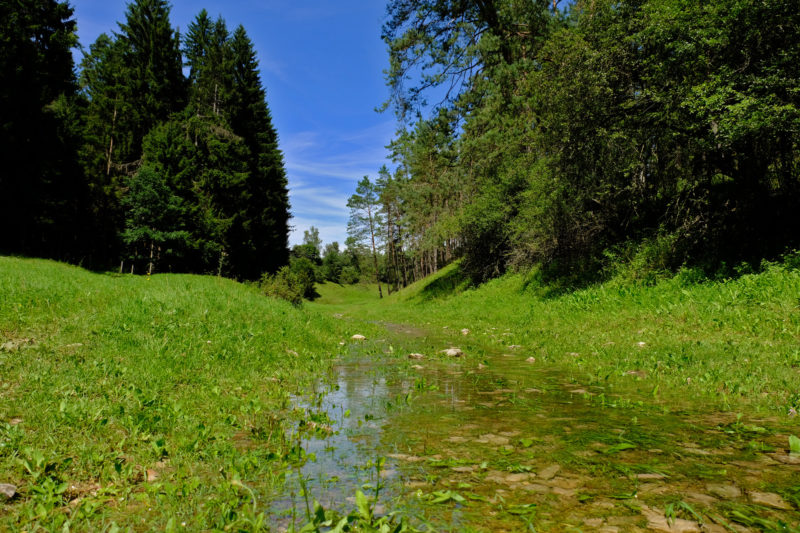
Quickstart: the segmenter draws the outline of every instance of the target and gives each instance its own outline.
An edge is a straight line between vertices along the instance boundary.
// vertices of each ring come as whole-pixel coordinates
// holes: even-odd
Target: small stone
[[[442,354],[443,353],[450,357],[461,357],[464,355],[462,350],[458,348],[449,348],[447,349],[442,351]]]
[[[366,338],[364,335],[356,334],[351,337],[351,340],[359,341],[363,341],[367,339]]]
[[[636,345],[641,348],[645,347],[646,345],[646,343],[642,341],[638,342],[637,341]]]
[[[9,500],[13,498],[16,494],[17,487],[13,485],[9,484],[0,484],[0,496],[2,499]]]
[[[468,335],[469,335],[470,331],[469,329],[465,328],[463,329],[461,329],[461,334],[465,336]]]
[[[653,509],[646,506],[642,506],[641,510],[648,522],[648,529],[654,531],[658,531],[670,533],[699,533],[702,531],[699,525],[695,522],[678,518],[668,521],[662,512]]]
[[[702,504],[710,507],[714,504],[718,502],[717,498],[706,494],[695,492],[686,492],[685,495],[686,500],[689,501]]]
[[[535,357],[528,357],[526,360],[526,362],[531,363],[535,363],[536,361]]]
[[[424,368],[423,366],[416,364],[414,365],[412,365],[411,368],[416,370],[420,370]]]
[[[488,434],[482,435],[475,441],[483,444],[488,444],[496,446],[502,446],[510,443],[509,438],[493,434]]]
[[[20,424],[24,421],[20,418],[14,418],[10,419],[9,423],[11,426],[15,426]]]
[[[409,359],[413,359],[417,360],[425,358],[424,357],[424,355],[420,353],[410,353],[408,356]]]
[[[480,362],[477,367],[479,369],[477,370],[482,370],[488,367]]]
[[[792,508],[780,495],[773,493],[766,493],[753,491],[748,493],[749,498],[752,503],[755,504],[782,510],[791,510]]]
[[[580,353],[574,352],[568,352],[567,355],[577,358],[578,357],[580,357]]]
[[[731,484],[709,484],[705,486],[709,493],[719,498],[726,499],[734,499],[741,496],[741,492],[739,488]]]
[[[559,464],[553,464],[539,471],[537,474],[538,477],[544,480],[550,480],[555,477],[555,475],[559,472],[561,468]]]
[[[666,476],[662,474],[656,473],[641,473],[636,475],[636,478],[640,480],[661,480],[666,478]]]
[[[789,465],[796,465],[800,464],[800,455],[792,454],[773,454],[772,458],[781,463]]]
[[[509,345],[508,348],[513,350],[516,349],[523,348],[521,347],[523,346],[514,344],[515,345]]]

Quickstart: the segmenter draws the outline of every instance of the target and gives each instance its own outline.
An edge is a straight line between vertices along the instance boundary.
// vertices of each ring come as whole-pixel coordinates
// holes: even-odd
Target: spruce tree
[[[186,83],[183,76],[179,34],[172,28],[169,18],[170,7],[166,0],[137,0],[128,5],[125,23],[119,23],[121,33],[117,36],[123,46],[124,74],[129,83],[128,94],[132,116],[130,124],[131,154],[137,157],[141,152],[141,140],[155,125],[168,119],[170,115],[183,109],[186,101]]]
[[[73,12],[68,3],[55,0],[33,0],[25,2],[0,2],[0,121],[0,157],[4,167],[0,175],[0,197],[3,201],[0,217],[0,252],[29,254],[81,261],[86,255],[85,238],[89,224],[85,218],[87,193],[77,161],[79,127],[75,81],[71,48],[76,45],[75,22],[71,19]]]
[[[235,268],[235,275],[248,279],[257,279],[264,271],[273,272],[288,262],[288,230],[289,208],[287,184],[282,155],[278,147],[278,139],[265,98],[266,96],[259,77],[258,64],[252,44],[243,27],[239,26],[235,31],[231,40],[234,79],[230,107],[230,123],[235,134],[242,137],[250,152],[249,165],[249,175],[241,201],[241,211],[234,221],[231,231],[231,261]]]
[[[226,112],[233,82],[232,56],[226,24],[221,17],[212,23],[205,8],[197,16],[194,22],[190,23],[184,42],[184,53],[189,70],[190,94],[190,104],[196,114],[222,116]]]

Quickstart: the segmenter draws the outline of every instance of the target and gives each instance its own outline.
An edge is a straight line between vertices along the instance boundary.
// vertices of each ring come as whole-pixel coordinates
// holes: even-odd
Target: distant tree
[[[326,245],[322,257],[322,274],[326,280],[336,283],[340,283],[341,274],[344,267],[344,258],[340,251],[338,242],[335,241]]]
[[[376,243],[376,236],[380,227],[379,210],[380,205],[379,198],[379,192],[368,176],[364,176],[358,184],[356,191],[349,199],[347,205],[350,210],[350,216],[348,224],[348,235],[357,243],[363,242],[368,239],[370,243],[375,274],[375,278],[378,288],[379,297],[382,298],[382,292],[380,283]]]
[[[321,256],[322,252],[322,241],[320,237],[318,228],[311,226],[308,230],[304,230],[303,244],[313,247],[316,251],[317,256]]]

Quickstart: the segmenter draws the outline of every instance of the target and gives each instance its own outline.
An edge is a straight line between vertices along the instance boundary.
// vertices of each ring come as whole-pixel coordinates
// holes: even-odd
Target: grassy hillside
[[[483,353],[503,351],[536,358],[535,364],[565,367],[577,382],[644,391],[651,397],[708,402],[719,408],[766,410],[782,416],[800,408],[800,272],[776,264],[759,273],[717,282],[701,281],[687,272],[649,287],[616,281],[552,297],[534,273],[508,275],[475,289],[465,288],[456,264],[377,303],[377,292],[327,285],[320,290],[322,297],[314,306],[351,316],[394,323],[416,324],[448,336],[448,341],[463,348],[479,362]],[[348,292],[360,294],[357,312],[344,304]],[[458,333],[463,327],[471,331],[467,337]]]
[[[117,527],[168,529],[186,524],[186,531],[213,528],[248,528],[264,519],[257,503],[280,489],[282,473],[297,453],[287,436],[306,413],[290,408],[290,393],[306,390],[325,373],[345,333],[342,322],[266,298],[253,289],[225,279],[185,275],[157,275],[152,278],[96,274],[54,262],[0,257],[0,482],[16,485],[18,494],[9,502],[1,503],[0,530],[60,530],[66,523],[74,529],[111,530]]]

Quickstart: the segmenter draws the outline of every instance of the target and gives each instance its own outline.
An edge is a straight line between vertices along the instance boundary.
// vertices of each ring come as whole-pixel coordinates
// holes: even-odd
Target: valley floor
[[[797,531],[800,505],[800,426],[796,412],[800,407],[800,272],[777,265],[734,280],[698,282],[683,274],[648,287],[614,282],[559,295],[548,294],[533,275],[510,275],[472,290],[461,283],[457,265],[380,301],[375,287],[322,285],[319,299],[300,308],[262,297],[255,288],[210,276],[155,275],[151,278],[94,273],[47,261],[0,257],[0,479],[7,496],[0,495],[0,530],[292,530],[338,530],[537,531],[589,530],[618,531]],[[457,347],[458,358],[444,352]]]

